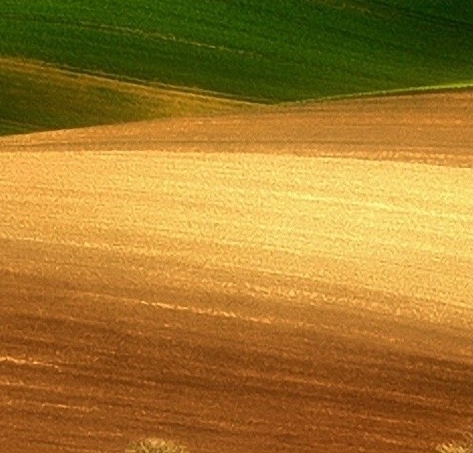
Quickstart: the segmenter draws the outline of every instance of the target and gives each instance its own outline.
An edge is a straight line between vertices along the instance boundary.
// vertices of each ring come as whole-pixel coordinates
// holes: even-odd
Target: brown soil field
[[[173,439],[197,453],[355,453],[426,453],[473,425],[473,94],[467,91],[410,96],[366,99],[269,109],[233,116],[179,119],[0,138],[0,452],[123,452],[130,442],[149,435]]]

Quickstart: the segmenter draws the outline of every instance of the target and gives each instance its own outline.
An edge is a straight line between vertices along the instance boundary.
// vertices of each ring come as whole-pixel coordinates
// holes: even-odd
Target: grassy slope
[[[469,82],[473,79],[473,3],[469,0],[446,1],[442,0],[311,0],[148,0],[69,0],[2,0],[0,7],[0,56],[39,60],[65,68],[141,83],[157,82],[194,89],[205,89],[241,99],[276,102],[345,95],[355,93]],[[21,116],[9,99],[11,76],[0,70],[1,105],[0,116],[9,121],[12,115]],[[140,112],[131,107],[128,115],[140,118]],[[57,116],[46,127],[61,121]],[[32,96],[46,96],[33,90]],[[104,122],[116,119],[105,115]]]
[[[68,128],[157,118],[232,111],[249,107],[249,104],[216,98],[202,94],[189,93],[152,86],[141,85],[57,69],[43,65],[0,58],[0,135],[37,131],[60,128]]]

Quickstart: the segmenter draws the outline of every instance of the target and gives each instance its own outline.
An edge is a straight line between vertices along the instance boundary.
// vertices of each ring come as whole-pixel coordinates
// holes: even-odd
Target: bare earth
[[[346,101],[215,118],[180,119],[13,137],[0,139],[0,452],[123,452],[130,441],[145,436],[166,437],[187,445],[193,453],[352,453],[428,452],[473,425],[473,94],[465,92],[439,94]]]

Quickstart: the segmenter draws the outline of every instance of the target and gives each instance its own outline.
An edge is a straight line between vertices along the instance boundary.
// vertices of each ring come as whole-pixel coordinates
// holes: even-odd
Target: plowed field
[[[346,101],[217,118],[180,119],[4,138],[0,142],[0,451],[9,453],[38,452],[122,452],[131,441],[146,436],[160,436],[186,444],[192,452],[213,453],[338,452],[427,453],[473,423],[473,94],[452,93]]]

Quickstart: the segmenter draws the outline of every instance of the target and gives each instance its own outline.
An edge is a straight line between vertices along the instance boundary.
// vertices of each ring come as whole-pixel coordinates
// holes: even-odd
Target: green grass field
[[[61,70],[47,66],[4,59],[0,61],[0,135],[38,131],[50,129],[79,127],[166,117],[228,112],[238,109],[252,108],[252,104],[217,98],[200,93],[189,93],[174,89],[127,82],[101,77],[92,76],[78,72]]]
[[[411,89],[416,87],[458,84],[468,85],[473,79],[473,3],[469,0],[383,0],[133,0],[73,0],[2,0],[0,7],[0,78],[0,134],[139,119],[180,113],[167,105],[169,100],[157,101],[165,88],[183,89],[186,93],[204,92],[217,97],[265,103],[273,103],[344,96],[359,93]],[[113,92],[100,92],[72,79],[67,89],[51,75],[50,65],[74,73],[93,75],[95,80],[117,81]],[[11,60],[49,64],[44,74],[33,78],[11,69]],[[117,82],[160,89],[151,102],[121,89]],[[213,111],[215,100],[210,98],[206,108],[201,102],[199,111]],[[41,115],[30,111],[41,105]]]

